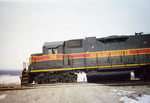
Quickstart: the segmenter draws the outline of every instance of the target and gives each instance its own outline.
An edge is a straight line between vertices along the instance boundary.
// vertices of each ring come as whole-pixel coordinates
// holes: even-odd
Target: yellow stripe
[[[99,68],[107,68],[112,66],[99,66]]]
[[[150,49],[150,48],[138,48],[134,49],[128,49],[120,50],[116,50],[104,51],[91,52],[88,53],[95,53],[108,52],[120,51],[124,51],[135,50],[139,50],[146,49]],[[79,52],[81,53],[72,53],[64,54],[62,53],[58,54],[54,54],[57,55],[63,55],[76,54],[88,54],[84,52]],[[38,57],[47,56],[49,54],[45,54],[41,56],[31,56],[34,57]],[[133,54],[132,53],[132,55],[133,55]]]
[[[61,68],[59,69],[50,69],[38,70],[30,70],[30,72],[42,72],[49,71],[53,71],[66,70],[72,70],[72,68]]]
[[[58,69],[60,68],[56,69],[51,69],[37,70],[30,70],[30,72],[39,72],[52,71],[57,71],[66,70],[70,70],[83,69],[87,69],[100,68],[104,68],[117,67],[125,67],[125,65],[113,65],[111,66],[96,66],[88,67],[84,67],[70,68],[62,68]],[[140,64],[126,64],[126,66],[140,66],[138,65]],[[150,63],[143,63],[141,64],[140,65],[150,65]]]
[[[108,57],[108,56],[97,56],[97,57],[76,57],[76,58],[70,58],[70,59],[81,59],[82,58],[84,59],[84,58],[97,58],[97,57]],[[141,53],[141,54],[129,54],[124,56],[129,56],[129,55],[143,55],[143,54],[150,54],[150,53]],[[114,56],[121,56],[121,55],[113,55],[113,58]],[[123,55],[122,55],[123,56]]]
[[[22,78],[22,80],[29,79],[27,78]]]
[[[63,58],[58,58],[60,59],[47,59],[35,61],[38,62],[50,60],[63,60]],[[33,63],[32,60],[30,64]]]
[[[83,57],[69,58],[71,59],[75,59],[86,58],[90,58],[103,57],[109,57],[105,55],[107,55],[108,52],[108,54],[111,53],[111,56],[118,56],[122,56],[120,55],[119,54],[120,50],[121,52],[125,52],[126,57],[128,55],[137,55],[150,54],[150,53],[146,53],[136,54],[130,54],[128,53],[132,50],[137,50],[150,49],[150,48],[138,48],[136,49],[129,49],[119,50],[106,51],[91,52],[88,53],[89,55],[90,53],[90,55],[93,54],[95,55],[95,56],[91,57],[93,56],[89,57]],[[60,59],[55,58],[57,59],[47,59],[35,61],[38,62],[50,60],[61,60],[64,58],[58,58]],[[59,55],[65,55],[78,54],[83,54],[83,55],[87,53],[83,52],[79,53],[75,53],[65,54],[60,53],[62,54],[56,54]],[[49,55],[44,55],[40,56],[31,56],[34,57],[38,57],[47,56]],[[104,53],[102,57],[100,54],[100,53]],[[118,55],[117,54],[117,53],[114,53],[117,51],[118,52]],[[95,53],[99,54],[96,56],[95,54]],[[32,62],[30,59],[30,65]],[[114,54],[115,55],[112,54],[113,52]],[[49,56],[51,56],[50,54]],[[31,59],[31,57],[29,58]]]
[[[99,56],[95,57],[82,57],[70,58],[68,59],[80,59],[89,58],[93,58],[102,57],[100,58],[105,57],[109,57],[107,56]],[[63,60],[63,58],[58,58],[60,59],[47,59],[35,61],[38,62],[50,60]],[[129,54],[124,56],[134,55],[137,55],[150,54],[150,53],[143,53],[139,54]],[[121,55],[119,55],[113,55],[113,57],[116,56],[114,57],[119,56]],[[30,64],[32,63],[34,62],[30,62]],[[123,55],[122,54],[122,56],[123,56]]]
[[[21,82],[21,83],[25,84],[23,83],[29,83],[27,82]]]
[[[93,66],[95,67],[85,67],[86,69],[91,68],[98,68],[98,66]]]
[[[134,49],[128,49],[120,50],[116,50],[104,51],[91,52],[88,53],[93,53],[106,52],[110,52],[119,51],[123,51],[136,50],[149,49],[150,49],[150,48],[138,48]],[[65,54],[61,54],[64,55],[75,54],[79,54],[83,53],[84,54],[88,54],[84,52],[80,52],[82,53],[73,53]]]
[[[124,67],[126,65],[112,65],[112,67]]]
[[[27,76],[27,74],[23,74],[23,76]]]
[[[141,64],[128,64],[125,66],[139,66]]]

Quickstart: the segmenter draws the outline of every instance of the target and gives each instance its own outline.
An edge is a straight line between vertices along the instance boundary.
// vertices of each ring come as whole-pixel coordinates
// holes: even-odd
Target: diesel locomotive
[[[77,73],[80,72],[85,72],[87,76],[87,81],[90,82],[95,81],[118,80],[129,80],[130,78],[130,73],[134,71],[134,76],[140,80],[146,81],[150,81],[150,34],[147,34],[137,33],[134,35],[124,36],[112,36],[101,38],[91,37],[87,37],[84,39],[78,39],[65,41],[53,42],[45,42],[42,49],[44,51],[41,53],[32,54],[30,58],[30,63],[27,70],[27,68],[24,68],[23,72],[22,70],[21,80],[21,84],[26,84],[34,82],[39,84],[44,83],[68,82],[76,82],[77,80]]]

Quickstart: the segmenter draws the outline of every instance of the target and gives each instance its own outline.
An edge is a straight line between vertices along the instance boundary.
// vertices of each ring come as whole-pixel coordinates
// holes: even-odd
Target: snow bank
[[[4,95],[0,95],[0,99],[4,99],[6,96],[6,94],[2,94]]]
[[[123,102],[124,103],[150,103],[150,95],[145,95],[145,94],[141,96],[136,95],[134,91],[130,91],[116,90],[111,90],[111,93],[109,94],[116,95],[119,99],[119,100]]]
[[[19,76],[15,76],[5,75],[1,75],[0,78],[0,84],[20,84],[20,77]]]
[[[78,75],[77,79],[77,82],[87,82],[87,80],[86,73],[82,72],[77,74]]]

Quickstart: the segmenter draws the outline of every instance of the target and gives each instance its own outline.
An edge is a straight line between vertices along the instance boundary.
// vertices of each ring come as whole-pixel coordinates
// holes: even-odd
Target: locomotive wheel
[[[77,74],[76,74],[72,77],[74,78],[74,82],[77,82]]]
[[[39,74],[39,75],[34,78],[36,79],[34,79],[36,84],[40,84],[49,83],[49,79],[47,78],[48,77],[42,74]]]
[[[71,73],[63,74],[64,73],[60,74],[51,74],[47,73],[49,74],[40,74],[35,77],[34,80],[36,84],[42,84],[55,83],[59,82],[64,83],[72,83],[77,81],[77,74],[69,74]]]

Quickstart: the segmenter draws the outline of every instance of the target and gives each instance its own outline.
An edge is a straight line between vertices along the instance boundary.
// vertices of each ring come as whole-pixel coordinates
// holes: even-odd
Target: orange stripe
[[[150,54],[150,48],[146,48],[142,49],[135,49],[121,50],[105,51],[94,52],[86,53],[77,53],[65,54],[50,55],[34,56],[31,57],[31,62],[37,62],[49,60],[56,60],[63,59],[63,57],[64,55],[68,55],[69,60],[70,59],[85,58],[90,58],[101,57],[116,56],[131,55],[136,55],[140,54],[138,55],[145,54]]]

